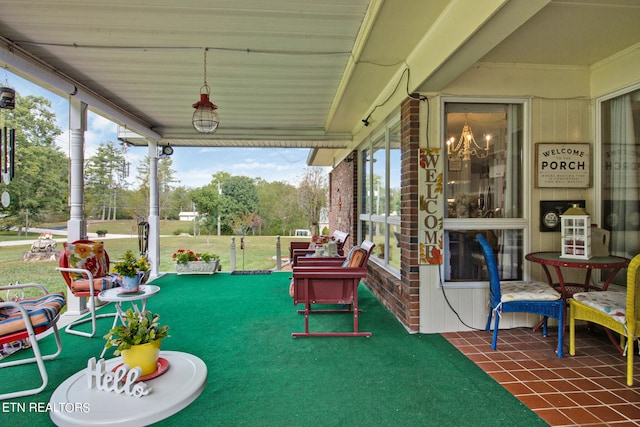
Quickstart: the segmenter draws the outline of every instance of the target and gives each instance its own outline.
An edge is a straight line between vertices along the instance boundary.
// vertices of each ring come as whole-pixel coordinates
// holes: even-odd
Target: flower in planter
[[[134,345],[146,344],[169,337],[167,325],[160,326],[159,321],[160,315],[147,311],[143,313],[139,313],[129,308],[125,314],[125,324],[121,324],[111,329],[104,337],[106,340],[105,348],[116,347],[114,355],[118,356],[122,351],[130,348]]]
[[[172,259],[177,263],[186,265],[188,262],[199,261],[209,262],[210,260],[219,258],[217,254],[213,253],[196,253],[191,250],[179,249],[172,255]]]
[[[131,250],[127,250],[124,254],[122,259],[115,264],[113,268],[114,271],[122,276],[133,277],[139,272],[145,272],[150,269],[150,265],[145,256],[137,258]]]
[[[106,235],[108,231],[106,230],[96,230],[96,233],[100,236],[104,236]]]

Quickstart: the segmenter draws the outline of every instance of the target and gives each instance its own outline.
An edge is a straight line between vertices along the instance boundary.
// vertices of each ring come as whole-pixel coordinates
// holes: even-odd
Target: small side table
[[[117,314],[114,318],[112,328],[116,326],[119,318],[124,325],[125,317],[124,312],[122,309],[122,304],[126,302],[130,303],[135,312],[140,313],[144,313],[146,310],[146,300],[160,291],[160,287],[155,285],[141,285],[138,291],[134,292],[122,292],[122,288],[118,287],[105,290],[98,294],[98,300],[106,302],[114,302]],[[104,348],[100,356],[101,359],[106,352],[106,348]],[[142,303],[140,309],[136,304],[138,301]]]
[[[144,382],[152,389],[151,393],[140,398],[87,388],[86,368],[71,376],[56,388],[51,397],[50,402],[51,407],[50,418],[57,426],[86,426],[90,425],[113,426],[142,426],[158,422],[182,410],[194,401],[206,387],[207,367],[201,359],[191,354],[173,351],[161,351],[160,356],[169,362],[169,369],[161,376]],[[121,357],[106,360],[106,369],[111,370],[122,363]]]

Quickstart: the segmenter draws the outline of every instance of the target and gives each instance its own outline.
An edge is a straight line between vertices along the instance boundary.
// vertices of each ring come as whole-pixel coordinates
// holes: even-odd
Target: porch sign
[[[587,188],[591,187],[591,164],[590,143],[536,143],[536,187],[541,188]]]
[[[418,233],[419,237],[419,264],[439,265],[443,263],[443,219],[444,205],[443,182],[443,161],[440,152],[440,148],[424,148],[419,150],[419,167],[418,171],[419,189]]]

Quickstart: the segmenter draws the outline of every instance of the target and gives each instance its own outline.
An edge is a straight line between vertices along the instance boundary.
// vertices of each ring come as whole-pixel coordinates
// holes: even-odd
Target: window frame
[[[527,185],[525,177],[531,177],[531,155],[532,151],[531,136],[531,102],[529,98],[513,97],[475,97],[443,96],[440,100],[440,109],[439,126],[441,130],[439,140],[443,154],[447,152],[446,120],[445,106],[452,103],[475,104],[518,104],[522,106],[523,128],[521,181],[523,198],[522,203],[522,216],[515,218],[448,218],[443,215],[443,230],[472,230],[495,229],[505,230],[510,229],[522,231],[522,252],[523,256],[522,263],[523,279],[530,277],[530,264],[524,260],[524,255],[529,252],[530,247],[531,211],[531,185]],[[439,265],[440,275],[439,287],[457,289],[489,288],[488,281],[446,281],[445,263]],[[447,252],[450,248],[444,247],[444,260],[448,259]],[[443,170],[446,176],[446,165]]]
[[[363,184],[357,188],[363,192],[368,191],[370,195],[374,195],[373,178],[367,182],[367,177],[373,177],[375,169],[374,162],[365,161],[365,155],[374,156],[380,142],[384,140],[384,174],[384,209],[382,214],[376,214],[373,205],[374,197],[365,197],[363,193],[358,194],[358,231],[359,241],[373,238],[371,234],[375,224],[382,224],[384,228],[384,240],[385,248],[389,248],[390,243],[394,242],[395,238],[389,231],[391,227],[401,228],[401,213],[394,215],[390,215],[391,207],[391,180],[390,150],[391,136],[394,131],[400,136],[401,116],[397,114],[382,125],[380,129],[370,135],[358,148],[358,178]],[[389,251],[385,250],[384,260],[374,255],[369,259],[388,271],[396,277],[400,278],[400,268],[389,263]],[[398,249],[398,264],[401,256],[401,248]],[[363,206],[365,201],[372,206]],[[399,187],[403,186],[399,177]],[[398,168],[401,172],[401,163]],[[382,233],[376,237],[381,237]],[[401,155],[399,161],[401,162]]]
[[[637,82],[602,95],[595,98],[595,122],[593,155],[596,160],[594,163],[593,186],[595,190],[593,195],[595,210],[593,217],[593,221],[603,227],[605,219],[604,210],[604,189],[603,191],[605,173],[601,165],[604,154],[603,139],[602,135],[603,127],[603,113],[602,108],[604,103],[614,99],[640,90],[640,82]],[[627,269],[625,268],[619,273],[624,279]],[[613,245],[613,241],[610,241],[610,245]]]

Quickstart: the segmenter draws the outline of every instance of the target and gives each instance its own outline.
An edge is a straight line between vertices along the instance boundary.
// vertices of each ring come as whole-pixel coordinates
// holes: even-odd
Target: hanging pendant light
[[[192,105],[195,109],[192,120],[193,127],[200,133],[209,134],[213,133],[217,130],[219,123],[219,118],[216,110],[218,107],[210,101],[209,96],[211,92],[206,80],[207,74],[206,70],[207,48],[205,48],[204,55],[204,83],[200,90],[200,100]]]

